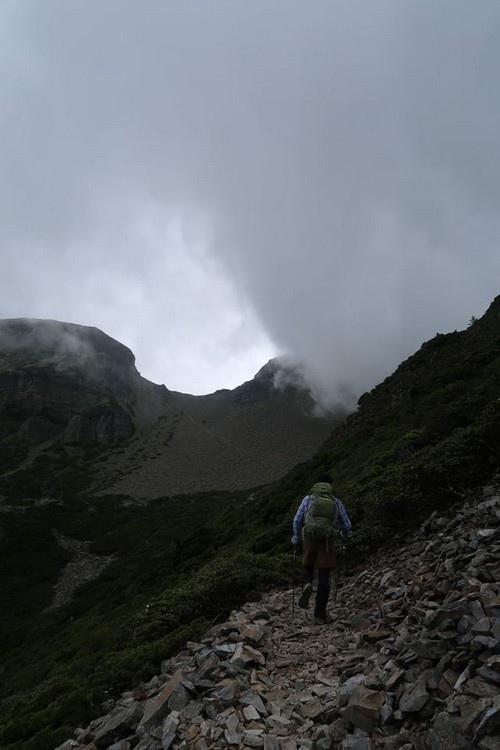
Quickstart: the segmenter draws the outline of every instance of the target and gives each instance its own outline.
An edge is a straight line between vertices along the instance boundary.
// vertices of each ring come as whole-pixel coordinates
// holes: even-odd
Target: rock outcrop
[[[99,556],[88,551],[89,542],[78,540],[53,532],[56,539],[60,546],[72,553],[72,558],[62,570],[58,581],[54,587],[53,599],[49,609],[56,609],[71,600],[77,588],[97,578],[112,560],[113,556]]]
[[[68,740],[57,750],[144,750],[240,748],[342,750],[494,750],[500,748],[500,496],[494,486],[484,488],[482,495],[441,515],[433,514],[405,545],[379,554],[365,567],[343,575],[336,602],[332,605],[333,625],[312,626],[310,614],[294,607],[295,591],[273,592],[233,613],[228,620],[212,627],[198,643],[189,642],[181,653],[162,662],[160,674],[106,706],[109,712],[76,733],[77,740]]]
[[[129,349],[95,328],[47,320],[12,319],[0,321],[0,438],[14,438],[26,445],[33,446],[56,439],[63,444],[92,440],[105,444],[130,438],[135,432],[131,409],[134,398],[134,384],[139,376],[135,368],[135,357]]]

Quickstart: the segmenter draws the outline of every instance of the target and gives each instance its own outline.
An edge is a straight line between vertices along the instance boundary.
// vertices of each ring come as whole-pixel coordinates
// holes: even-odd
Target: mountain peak
[[[311,457],[339,419],[330,414],[319,420],[313,413],[311,397],[305,389],[283,387],[289,370],[278,360],[271,361],[250,381],[231,391],[221,391],[205,396],[197,396],[169,391],[140,377],[134,365],[134,356],[129,349],[95,328],[49,320],[16,319],[0,321],[0,468],[3,449],[6,469],[18,467],[21,455],[27,471],[42,453],[47,477],[58,475],[57,457],[70,453],[88,456],[91,445],[99,455],[93,470],[86,464],[85,481],[94,473],[99,476],[100,487],[136,497],[158,496],[204,490],[248,488],[279,477],[297,463]],[[53,479],[41,480],[38,470],[35,491],[30,473],[31,493],[42,492]],[[197,466],[195,471],[186,471],[186,461]]]
[[[116,366],[130,368],[135,367],[135,357],[129,349],[97,328],[47,319],[16,318],[0,320],[0,349],[4,356],[16,356],[19,364],[33,364],[37,361],[46,365],[50,364],[63,369],[67,366],[87,368],[92,366],[103,367]]]
[[[255,375],[254,380],[261,382],[269,382],[274,388],[281,389],[290,386],[301,389],[308,389],[300,368],[293,364],[285,357],[277,357],[269,360]]]

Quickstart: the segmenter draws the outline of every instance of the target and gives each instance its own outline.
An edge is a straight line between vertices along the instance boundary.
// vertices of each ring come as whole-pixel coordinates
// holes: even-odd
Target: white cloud
[[[267,359],[275,355],[275,348],[262,330],[250,306],[224,274],[217,260],[207,252],[205,244],[190,232],[188,238],[178,220],[166,220],[158,209],[151,208],[135,226],[122,226],[113,231],[92,234],[84,240],[67,245],[56,263],[45,264],[45,258],[52,257],[46,247],[30,247],[25,262],[19,257],[11,262],[10,291],[6,289],[0,307],[6,317],[37,317],[62,320],[98,327],[134,350],[138,368],[144,376],[171,389],[196,394],[211,392],[223,387],[235,387],[253,375]]]

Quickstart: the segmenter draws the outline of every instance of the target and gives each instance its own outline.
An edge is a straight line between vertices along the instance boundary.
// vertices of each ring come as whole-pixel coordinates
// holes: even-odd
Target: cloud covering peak
[[[58,317],[97,326],[134,349],[143,374],[178,389],[197,391],[188,378],[190,367],[201,384],[217,373],[213,388],[237,384],[223,379],[230,372],[242,382],[244,367],[257,368],[277,351],[307,365],[315,388],[324,394],[358,395],[391,372],[397,364],[436,332],[465,326],[471,315],[480,315],[499,290],[500,104],[498,89],[500,7],[497,2],[366,0],[271,3],[260,0],[251,3],[108,0],[102,3],[26,0],[3,6],[4,63],[0,81],[5,115],[0,126],[0,248],[10,276],[0,311],[6,316]],[[185,384],[171,381],[170,369],[177,360]],[[163,378],[143,368],[145,361],[166,372]]]

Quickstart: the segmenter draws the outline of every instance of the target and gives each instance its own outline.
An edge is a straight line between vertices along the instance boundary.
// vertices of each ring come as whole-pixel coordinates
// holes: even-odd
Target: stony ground
[[[94,494],[123,494],[138,499],[216,490],[237,490],[255,487],[278,479],[296,465],[311,458],[344,415],[315,416],[305,394],[291,390],[272,392],[272,397],[240,403],[234,400],[234,391],[206,396],[190,396],[172,392],[154,421],[151,414],[139,424],[135,436],[117,447],[112,453],[98,457],[96,466],[98,481],[92,490]],[[149,395],[139,402],[148,403]]]
[[[73,554],[72,558],[63,569],[54,588],[52,603],[48,609],[54,609],[70,601],[78,587],[97,578],[104,569],[112,560],[114,556],[100,556],[87,552],[91,542],[76,540],[53,531],[59,545]]]
[[[370,564],[345,576],[332,609],[333,625],[313,626],[311,611],[298,610],[292,591],[272,592],[208,630],[200,643],[188,643],[180,654],[162,663],[159,675],[106,706],[110,712],[75,733],[76,740],[68,740],[58,750],[75,748],[121,750],[191,750],[262,748],[266,750],[296,750],[301,747],[319,750],[470,750],[500,750],[500,496],[494,486],[484,488],[482,496],[441,516],[433,515],[405,546],[375,557]]]

